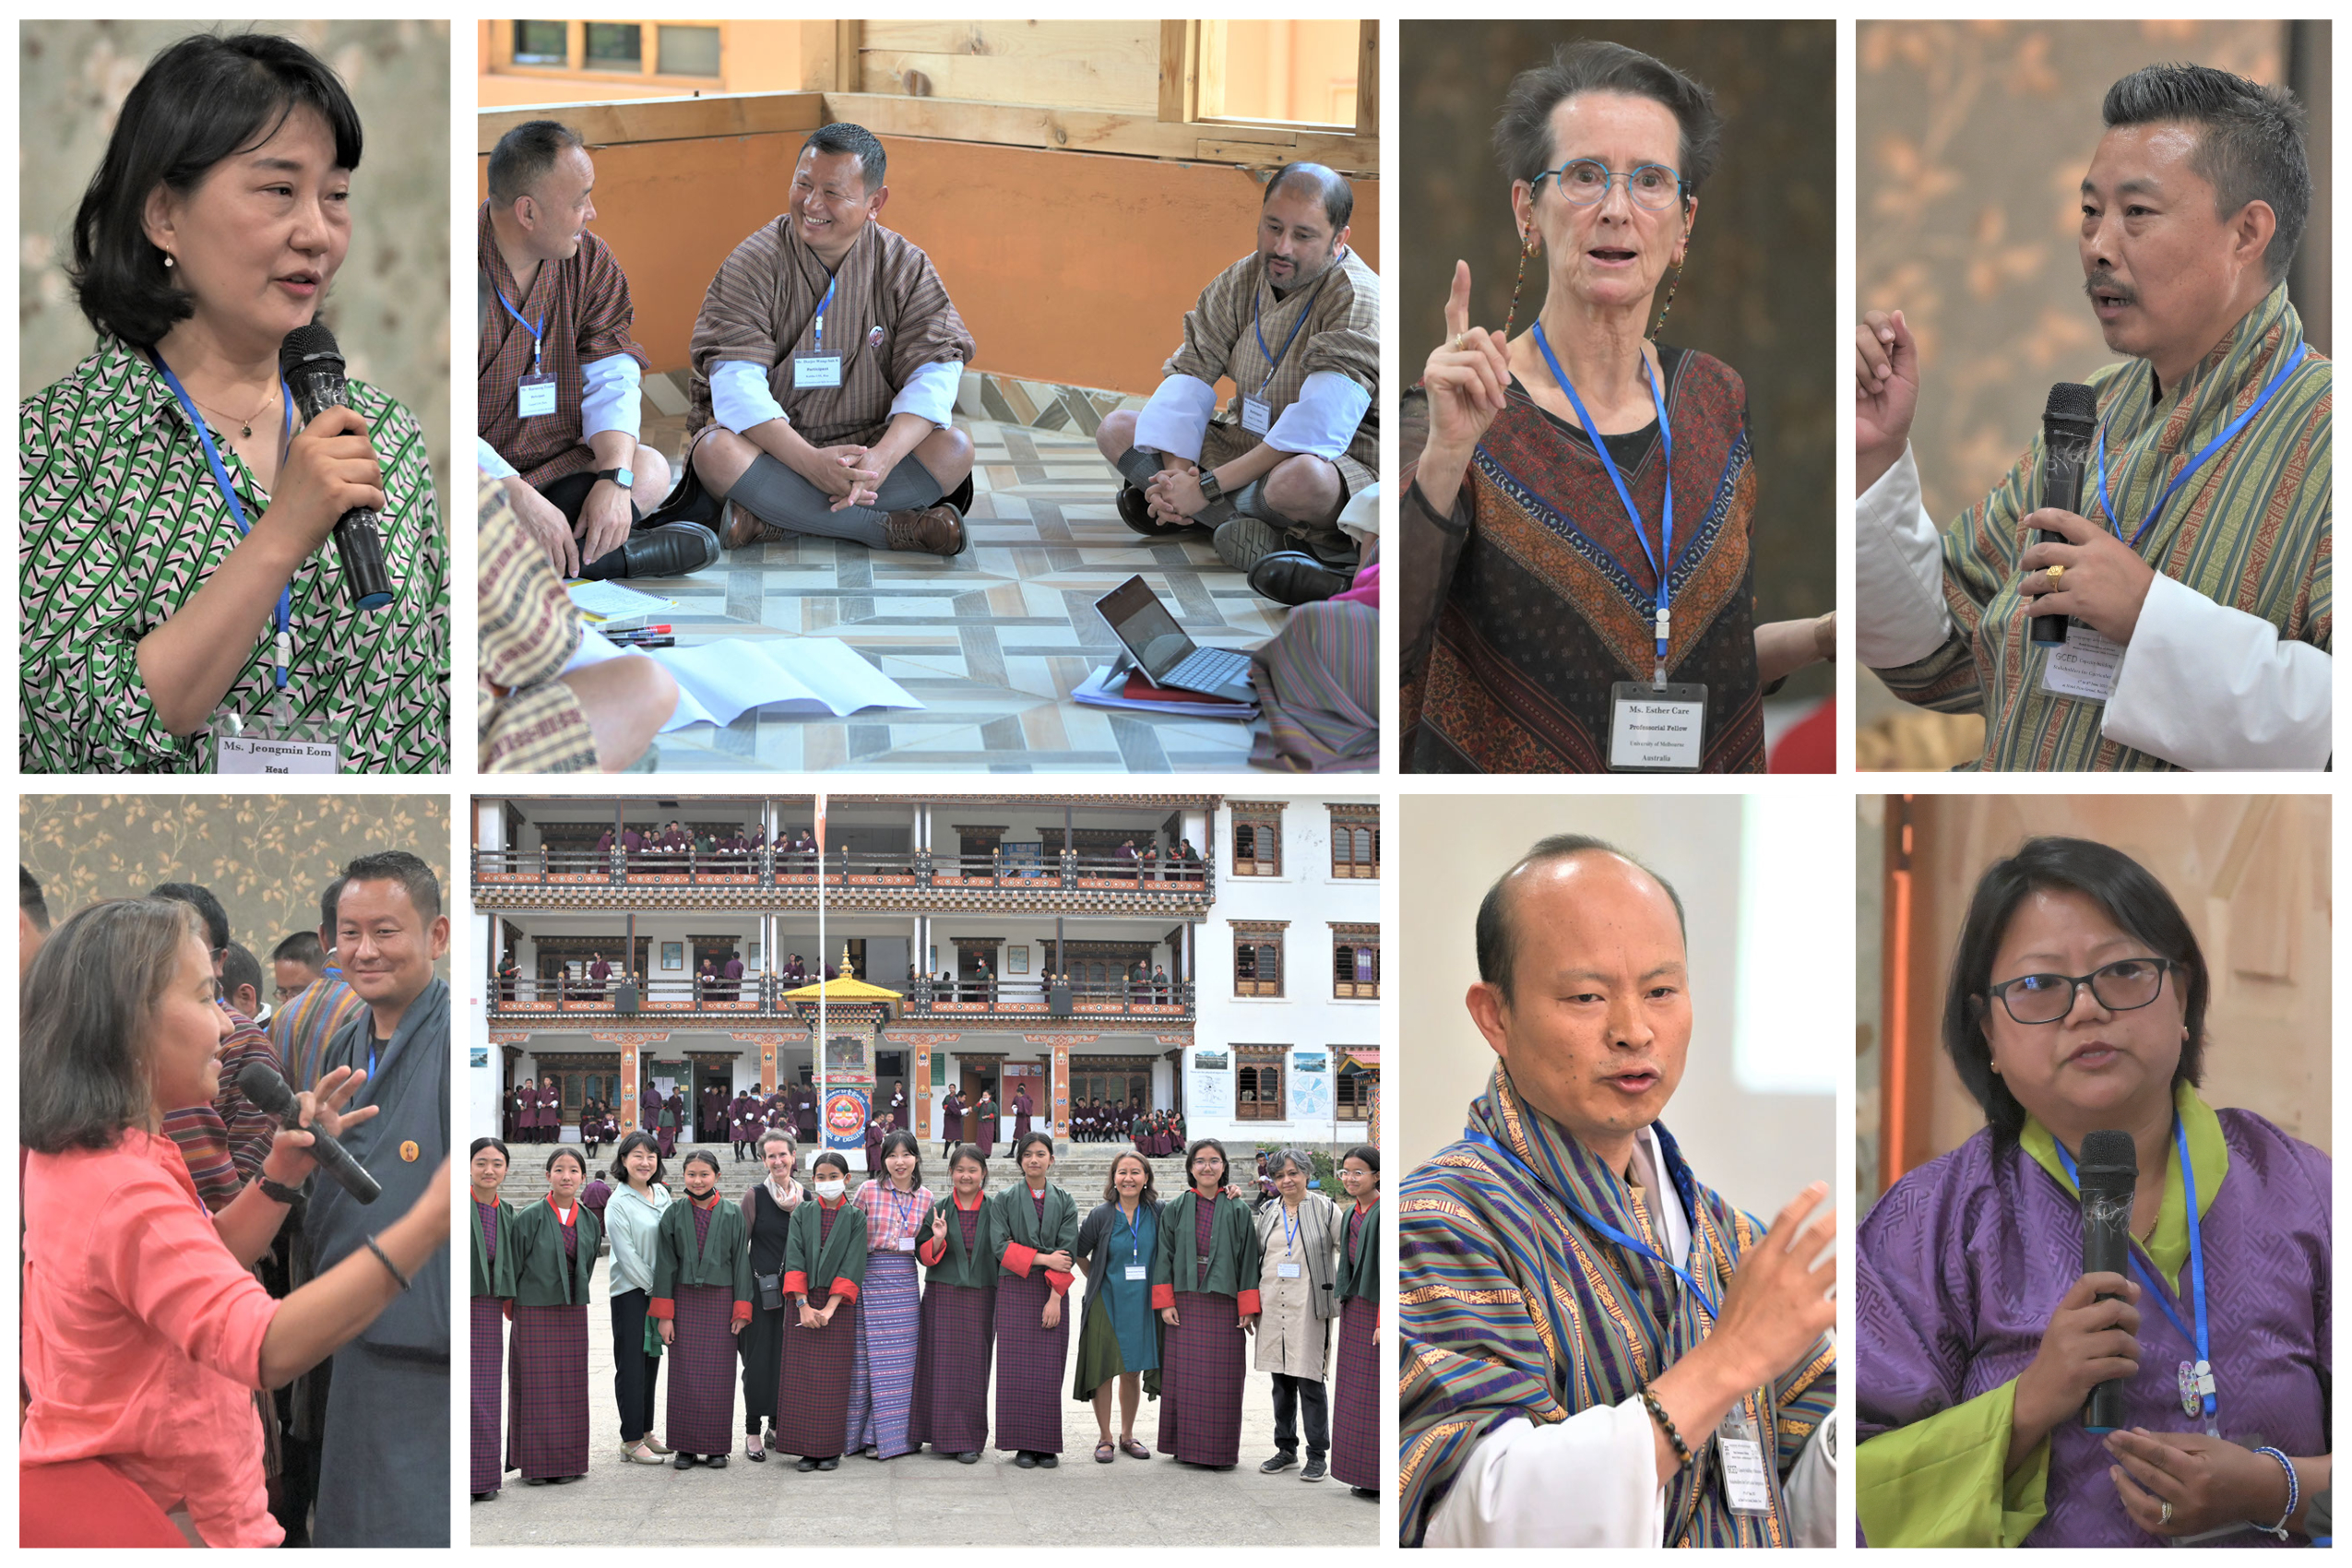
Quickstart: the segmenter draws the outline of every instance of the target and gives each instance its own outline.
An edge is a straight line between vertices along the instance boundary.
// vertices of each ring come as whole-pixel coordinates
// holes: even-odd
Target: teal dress
[[[1156,1205],[1140,1205],[1132,1229],[1116,1203],[1104,1203],[1090,1213],[1080,1230],[1075,1254],[1088,1263],[1087,1295],[1082,1313],[1072,1396],[1086,1400],[1103,1381],[1119,1375],[1143,1373],[1146,1391],[1158,1395],[1161,1324],[1150,1303],[1149,1271],[1156,1245],[1159,1218]],[[1143,1267],[1144,1277],[1128,1278],[1130,1264]]]

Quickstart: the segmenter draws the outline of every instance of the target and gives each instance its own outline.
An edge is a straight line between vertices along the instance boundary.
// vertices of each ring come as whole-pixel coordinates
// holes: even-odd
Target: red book
[[[1235,706],[1229,699],[1187,690],[1159,687],[1152,683],[1146,673],[1135,670],[1129,674],[1120,694],[1130,701],[1191,703],[1228,707]]]

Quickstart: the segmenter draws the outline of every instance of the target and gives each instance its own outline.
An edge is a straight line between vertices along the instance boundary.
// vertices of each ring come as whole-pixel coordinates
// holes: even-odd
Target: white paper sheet
[[[612,581],[577,581],[567,585],[567,595],[581,612],[606,620],[638,620],[667,613],[676,608],[676,601],[647,595]]]

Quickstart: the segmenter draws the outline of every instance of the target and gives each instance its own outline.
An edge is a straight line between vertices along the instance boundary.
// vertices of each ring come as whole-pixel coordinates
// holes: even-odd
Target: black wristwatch
[[[1224,493],[1213,469],[1202,468],[1199,473],[1198,483],[1206,501],[1213,505],[1222,498]]]
[[[633,490],[635,475],[628,467],[597,470],[594,477],[599,480],[611,481],[625,492]]]
[[[265,1196],[282,1206],[291,1206],[302,1200],[303,1189],[300,1187],[291,1187],[276,1182],[264,1174],[256,1177],[258,1186]]]

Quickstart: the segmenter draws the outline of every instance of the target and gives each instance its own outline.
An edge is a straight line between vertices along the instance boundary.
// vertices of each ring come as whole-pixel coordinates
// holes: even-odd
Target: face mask
[[[814,1183],[814,1190],[820,1198],[829,1201],[840,1198],[845,1189],[845,1183],[839,1180],[820,1180]]]

